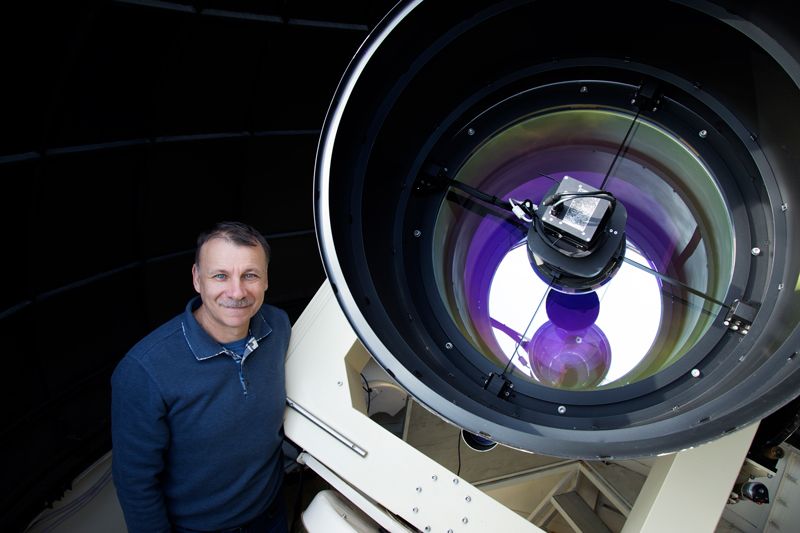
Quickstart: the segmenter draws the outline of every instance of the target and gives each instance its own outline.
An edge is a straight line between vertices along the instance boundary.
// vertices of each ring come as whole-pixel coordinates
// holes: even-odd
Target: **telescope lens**
[[[582,390],[625,385],[653,375],[680,359],[700,340],[722,308],[714,302],[723,300],[733,272],[733,231],[727,208],[714,177],[695,149],[663,126],[612,108],[570,109],[553,108],[523,119],[491,135],[468,156],[453,178],[501,199],[530,200],[537,204],[554,183],[567,176],[612,193],[628,210],[626,262],[614,279],[591,294],[596,306],[572,296],[546,297],[549,286],[532,269],[525,250],[526,225],[451,192],[442,204],[435,225],[434,265],[439,294],[451,318],[476,350],[499,366],[511,365],[530,381],[550,387]],[[619,144],[630,127],[632,138],[623,155],[616,156]]]
[[[766,416],[797,395],[800,372],[796,358],[800,335],[800,258],[795,220],[800,194],[795,155],[800,149],[797,123],[786,110],[799,107],[798,64],[785,35],[764,46],[760,25],[735,25],[715,3],[656,2],[648,6],[662,24],[643,27],[637,11],[595,2],[578,11],[561,2],[414,2],[401,2],[375,29],[353,59],[334,96],[317,153],[315,221],[326,272],[349,321],[374,358],[422,404],[463,429],[521,449],[574,458],[632,457],[679,450],[706,442]],[[558,222],[542,226],[553,239],[542,239],[524,200],[538,204],[567,177],[613,195],[615,211],[605,213],[591,235],[573,227],[561,247]],[[511,198],[521,202],[520,220],[510,209]],[[556,22],[570,20],[569,39]],[[631,41],[636,43],[636,58],[628,59]],[[621,230],[612,239],[596,231]],[[685,38],[674,40],[674,28],[681,28]]]

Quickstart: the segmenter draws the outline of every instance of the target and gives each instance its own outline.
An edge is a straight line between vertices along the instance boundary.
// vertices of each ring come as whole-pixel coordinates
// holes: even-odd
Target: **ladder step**
[[[579,533],[611,533],[611,531],[594,512],[577,492],[568,492],[552,496],[553,505],[573,529]]]

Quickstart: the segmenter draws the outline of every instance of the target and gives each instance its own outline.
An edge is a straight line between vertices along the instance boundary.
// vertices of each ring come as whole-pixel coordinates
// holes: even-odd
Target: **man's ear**
[[[192,275],[193,285],[196,292],[200,293],[199,280],[199,273],[196,264],[193,264],[192,269]]]

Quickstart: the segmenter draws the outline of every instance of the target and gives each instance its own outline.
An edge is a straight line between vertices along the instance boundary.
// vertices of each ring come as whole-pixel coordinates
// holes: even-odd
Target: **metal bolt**
[[[557,412],[560,414],[565,414],[567,409],[566,408],[565,406],[561,405],[559,407],[558,405]]]
[[[751,253],[753,256],[757,256],[761,254],[761,249],[758,247],[754,247],[751,249]]]
[[[415,507],[412,509],[413,513],[418,513],[419,509],[416,507]]]
[[[707,130],[703,129],[698,132],[699,137],[704,139],[705,138],[706,138],[708,134]]]
[[[337,385],[341,387],[343,384],[343,382],[342,381],[338,381],[337,384]]]
[[[582,338],[578,336],[576,336],[575,341],[577,344],[581,344],[582,342]]]
[[[447,342],[445,345],[445,348],[448,349],[448,350],[453,348],[453,344],[451,342]]]
[[[467,133],[469,136],[473,136],[475,134],[475,130],[473,128],[469,128],[467,131]]]
[[[471,496],[466,496],[465,499],[465,501],[469,503],[470,501],[471,503]]]
[[[462,519],[462,523],[467,524],[469,521],[467,517],[463,517]]]
[[[414,237],[419,238],[422,234],[422,233],[419,229],[413,231],[413,233]]]
[[[691,370],[691,376],[695,378],[699,378],[701,376],[701,372],[699,369],[695,368]]]
[[[778,291],[779,291],[783,290],[784,286],[783,282],[782,284],[781,282],[778,286]]]
[[[453,478],[453,484],[456,485],[460,482],[459,481],[458,478]]]
[[[786,212],[788,208],[788,204],[784,203],[782,204],[781,205],[781,211]]]
[[[417,493],[421,493],[422,492],[422,488],[420,487],[416,487],[416,491]]]
[[[437,481],[438,480],[438,476],[436,475],[432,475],[432,479],[433,481]]]
[[[586,86],[581,86],[580,89],[580,93],[584,94],[587,93],[588,93],[588,87]]]

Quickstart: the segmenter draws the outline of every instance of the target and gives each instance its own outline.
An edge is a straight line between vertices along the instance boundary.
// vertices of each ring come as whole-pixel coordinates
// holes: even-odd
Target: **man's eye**
[[[215,274],[213,277],[213,278],[218,280],[222,280],[226,279],[226,276],[227,275],[219,273],[221,274]]]
[[[248,273],[244,275],[245,279],[251,280],[259,278],[258,277],[258,275],[254,273]]]

